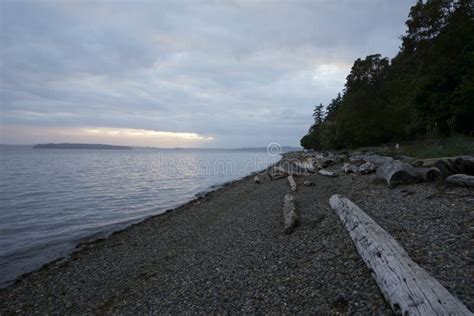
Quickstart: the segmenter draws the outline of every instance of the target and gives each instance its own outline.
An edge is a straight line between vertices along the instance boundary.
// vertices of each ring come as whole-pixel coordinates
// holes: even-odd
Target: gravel
[[[67,259],[52,263],[35,272],[26,275],[7,288],[0,291],[0,314],[79,314],[90,313],[97,314],[254,313],[391,314],[390,309],[335,213],[329,207],[328,200],[332,194],[339,193],[354,201],[395,237],[416,261],[473,310],[474,284],[472,241],[474,210],[473,189],[457,188],[436,183],[411,185],[392,189],[374,180],[374,175],[341,174],[336,179],[314,174],[295,178],[299,189],[294,194],[300,212],[300,226],[289,236],[282,234],[282,208],[284,195],[290,191],[286,179],[270,181],[267,175],[260,175],[261,184],[255,184],[253,175],[231,184],[163,215],[156,216],[104,239],[84,245]],[[317,186],[304,186],[303,181],[314,181]],[[341,165],[327,168],[340,173]]]

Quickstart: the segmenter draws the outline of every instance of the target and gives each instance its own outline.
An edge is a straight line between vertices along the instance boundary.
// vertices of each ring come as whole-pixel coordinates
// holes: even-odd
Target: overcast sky
[[[146,1],[142,0],[92,1],[44,1],[0,0],[1,82],[1,143],[32,144],[42,142],[85,142],[173,147],[188,146],[211,147],[238,147],[265,146],[270,142],[296,146],[311,124],[314,105],[327,102],[342,89],[354,59],[375,53],[394,58],[400,44],[399,38],[405,31],[404,21],[414,0],[395,0],[229,1]]]

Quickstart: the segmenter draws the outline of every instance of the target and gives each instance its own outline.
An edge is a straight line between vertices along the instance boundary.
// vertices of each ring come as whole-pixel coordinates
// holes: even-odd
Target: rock
[[[376,170],[376,165],[370,162],[366,162],[360,166],[359,167],[358,172],[363,175],[369,174],[375,172]]]
[[[357,173],[358,171],[358,167],[354,165],[352,165],[348,163],[344,163],[343,168],[342,166],[342,171],[345,173]]]
[[[448,183],[457,185],[470,187],[474,187],[474,176],[463,174],[456,174],[448,177],[446,180]]]
[[[322,170],[317,171],[319,172],[317,173],[324,176],[332,177],[336,177],[338,175],[334,172],[322,169]]]
[[[304,181],[303,185],[306,186],[314,186],[316,185],[314,181],[307,180],[305,181]]]
[[[256,184],[260,184],[261,182],[260,178],[257,176],[259,175],[255,176],[254,181]]]

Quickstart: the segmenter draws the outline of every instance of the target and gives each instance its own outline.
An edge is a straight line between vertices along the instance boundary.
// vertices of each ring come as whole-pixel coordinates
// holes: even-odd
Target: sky
[[[0,0],[0,96],[1,108],[0,144],[29,144],[55,142],[79,142],[161,147],[261,147],[273,142],[297,147],[301,138],[311,125],[314,106],[320,103],[326,104],[341,91],[355,59],[376,53],[393,58],[398,51],[409,10],[414,0],[271,0],[175,1],[120,0],[84,1]]]

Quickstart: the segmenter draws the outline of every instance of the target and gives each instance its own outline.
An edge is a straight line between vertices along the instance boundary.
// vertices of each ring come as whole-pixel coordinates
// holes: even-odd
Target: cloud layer
[[[159,133],[148,135],[145,143],[151,146],[166,146],[171,138],[176,146],[194,146],[235,147],[263,146],[272,141],[295,146],[311,124],[311,115],[314,105],[321,102],[326,103],[340,91],[354,59],[376,52],[391,57],[398,51],[399,37],[404,31],[404,22],[413,1],[369,0],[351,1],[177,1],[21,1],[7,0],[1,2],[1,118],[3,143],[37,143],[39,134],[47,135],[43,141],[69,141],[68,135],[94,130],[147,130]],[[174,136],[188,133],[196,136],[196,142]],[[145,144],[128,138],[123,138],[133,144]],[[109,141],[102,137],[95,140]]]

